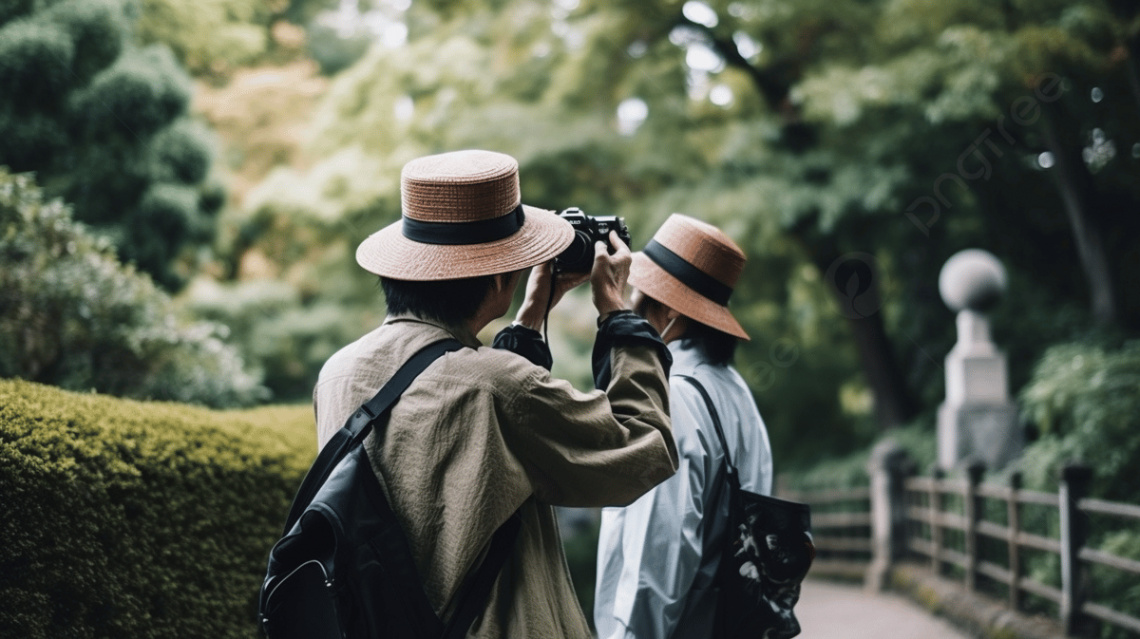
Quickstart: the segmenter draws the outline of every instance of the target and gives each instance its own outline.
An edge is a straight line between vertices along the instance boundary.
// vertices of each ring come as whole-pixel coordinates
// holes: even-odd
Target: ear
[[[495,292],[500,292],[506,287],[507,282],[503,279],[509,277],[509,274],[498,273],[492,276],[492,287]]]
[[[666,313],[665,317],[666,321],[671,321],[679,317],[682,317],[681,313],[675,309],[674,309],[665,305]]]

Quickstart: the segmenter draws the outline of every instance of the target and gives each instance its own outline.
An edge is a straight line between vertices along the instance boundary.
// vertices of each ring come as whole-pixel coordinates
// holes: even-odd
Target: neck
[[[468,331],[470,336],[473,338],[488,325],[493,318],[488,318],[474,317],[469,319],[462,325],[462,329]]]
[[[450,323],[446,323],[432,318],[422,317],[414,313],[408,313],[388,317],[385,323],[392,320],[405,319],[410,319],[437,326],[446,330],[451,333],[462,342],[468,345],[474,345],[479,343],[477,337],[478,332],[484,328],[489,321],[476,325],[474,318],[454,324]]]

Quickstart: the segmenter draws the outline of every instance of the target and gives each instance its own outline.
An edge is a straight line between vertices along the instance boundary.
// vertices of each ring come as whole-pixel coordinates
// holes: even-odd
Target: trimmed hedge
[[[279,533],[293,495],[315,454],[315,431],[309,406],[279,406],[221,412],[172,403],[141,402],[66,391],[22,381],[0,381],[0,637],[42,638],[79,637],[256,637],[256,597],[270,547]]]

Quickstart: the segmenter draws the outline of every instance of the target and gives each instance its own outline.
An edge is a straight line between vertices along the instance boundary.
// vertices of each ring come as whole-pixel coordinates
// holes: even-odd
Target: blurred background
[[[967,247],[989,250],[1008,271],[1008,294],[991,315],[994,342],[1008,355],[1010,388],[1020,404],[1028,482],[1050,483],[1062,458],[1097,460],[1096,495],[1133,500],[1140,485],[1128,468],[1140,458],[1140,125],[1140,2],[1129,0],[707,0],[4,0],[0,2],[0,168],[0,376],[114,395],[226,407],[307,403],[325,358],[383,320],[382,292],[352,258],[359,241],[399,217],[399,168],[412,157],[461,148],[491,148],[517,157],[526,204],[624,216],[639,250],[670,213],[681,212],[721,226],[750,256],[730,306],[751,336],[736,359],[767,424],[781,481],[802,486],[865,483],[866,450],[886,433],[907,444],[925,468],[934,460],[936,411],[945,394],[943,360],[956,339],[954,316],[938,295],[938,274],[949,256]],[[580,290],[555,309],[549,333],[558,374],[587,389],[595,311]],[[589,518],[566,542],[588,606],[593,552]]]

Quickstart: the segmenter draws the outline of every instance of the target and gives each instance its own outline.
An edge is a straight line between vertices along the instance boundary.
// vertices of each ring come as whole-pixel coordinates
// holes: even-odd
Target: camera
[[[579,208],[571,207],[557,213],[560,217],[568,222],[575,228],[575,238],[569,247],[555,258],[556,267],[565,272],[591,272],[595,254],[594,246],[597,241],[604,241],[612,254],[615,250],[609,241],[609,231],[617,231],[618,236],[629,246],[631,237],[623,218],[616,216],[592,216],[584,214]]]

